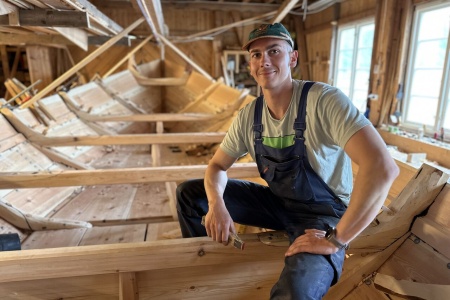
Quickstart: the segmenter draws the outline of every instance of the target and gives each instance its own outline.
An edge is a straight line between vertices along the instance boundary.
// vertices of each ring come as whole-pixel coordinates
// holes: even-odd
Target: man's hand
[[[235,230],[234,223],[228,211],[224,205],[214,205],[214,207],[210,207],[205,219],[205,228],[209,237],[212,237],[213,240],[226,245],[228,244],[229,236],[230,232],[236,233]]]
[[[298,237],[295,240],[290,246],[286,252],[284,256],[291,256],[298,253],[302,252],[306,252],[316,254],[324,254],[324,255],[336,253],[340,249],[333,244],[325,238],[325,231],[314,229],[306,229],[305,234]]]

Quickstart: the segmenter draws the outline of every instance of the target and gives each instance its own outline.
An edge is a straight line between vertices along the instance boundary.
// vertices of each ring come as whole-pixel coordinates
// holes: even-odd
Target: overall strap
[[[307,96],[310,89],[315,82],[311,81],[306,81],[303,86],[298,107],[297,117],[294,123],[293,129],[295,130],[296,139],[304,139],[304,138],[303,134],[306,129],[306,112]]]
[[[263,100],[263,96],[261,96],[257,98],[255,106],[254,117],[254,122],[253,126],[254,136],[255,141],[257,140],[261,140],[263,128],[262,119]]]

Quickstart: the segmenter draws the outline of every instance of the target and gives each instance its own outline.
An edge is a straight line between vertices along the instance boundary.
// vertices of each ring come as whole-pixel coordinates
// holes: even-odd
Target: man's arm
[[[227,210],[223,199],[223,195],[228,179],[226,171],[232,166],[236,159],[228,155],[219,148],[210,161],[206,170],[204,179],[206,194],[207,194],[209,209],[205,221],[205,226],[208,236],[212,237],[213,240],[227,244],[230,231],[235,233],[234,223]]]
[[[346,211],[336,227],[336,239],[342,243],[348,243],[356,237],[360,232],[364,230],[377,215],[387,196],[389,190],[394,180],[399,175],[399,170],[387,149],[384,142],[375,129],[371,126],[365,126],[351,137],[347,143],[344,149],[349,156],[359,167],[349,205]],[[289,248],[286,254],[287,256],[302,252],[306,252],[322,254],[328,254],[336,252],[338,248],[324,238],[324,232],[316,230],[307,230],[305,235],[300,236]]]

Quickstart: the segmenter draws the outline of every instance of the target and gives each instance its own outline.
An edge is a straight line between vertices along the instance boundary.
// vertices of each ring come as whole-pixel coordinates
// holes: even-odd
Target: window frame
[[[411,35],[407,60],[407,66],[404,78],[404,95],[401,101],[401,117],[402,121],[400,127],[405,130],[415,132],[420,128],[424,128],[424,124],[406,119],[408,110],[411,103],[410,99],[411,95],[411,87],[413,78],[412,74],[414,70],[414,61],[415,61],[418,48],[418,43],[419,25],[421,18],[421,14],[446,7],[450,7],[449,3],[442,2],[438,3],[434,2],[435,3],[428,3],[417,6],[413,14]],[[449,30],[446,50],[442,72],[443,72],[439,91],[435,122],[430,129],[430,125],[425,127],[425,134],[434,136],[434,132],[440,134],[441,129],[444,125],[446,118],[450,118],[450,111],[446,112],[449,107],[450,103],[450,30]],[[448,131],[450,127],[444,129]],[[449,116],[445,116],[448,112]]]
[[[355,36],[353,47],[351,74],[349,93],[348,96],[354,104],[353,95],[354,97],[356,67],[358,55],[358,45],[360,38],[360,31],[363,26],[372,25],[374,26],[374,38],[372,41],[372,54],[373,52],[373,47],[375,40],[375,26],[376,26],[374,17],[370,17],[336,26],[336,33],[336,42],[334,48],[334,63],[332,71],[332,78],[331,82],[333,86],[337,87],[336,83],[338,78],[340,51],[339,47],[341,42],[342,36],[342,31],[352,28],[354,28],[356,37]],[[369,76],[367,80],[368,85],[367,96],[369,95],[370,85],[369,87],[370,74],[371,70],[369,65]],[[365,110],[360,112],[365,114]]]

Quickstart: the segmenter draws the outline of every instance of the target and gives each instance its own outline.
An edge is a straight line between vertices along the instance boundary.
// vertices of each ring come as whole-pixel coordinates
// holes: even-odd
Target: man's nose
[[[261,57],[261,66],[266,66],[270,65],[270,59],[268,55],[266,54],[262,54]]]

